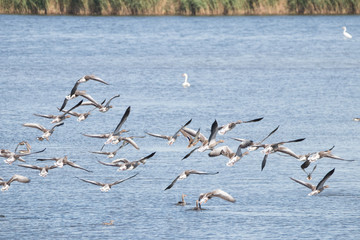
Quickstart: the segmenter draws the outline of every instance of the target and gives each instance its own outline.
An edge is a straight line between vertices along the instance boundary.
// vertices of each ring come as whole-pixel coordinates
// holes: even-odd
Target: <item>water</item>
[[[351,119],[359,116],[358,108],[359,104],[360,22],[359,16],[331,16],[225,17],[113,17],[19,16],[1,15],[0,54],[1,83],[0,148],[14,150],[18,142],[28,140],[34,152],[46,148],[44,153],[24,157],[27,163],[44,166],[46,162],[37,162],[36,158],[66,156],[92,173],[69,167],[51,170],[46,178],[38,177],[38,171],[17,166],[19,162],[9,165],[0,163],[0,176],[7,179],[16,173],[31,177],[31,184],[13,183],[8,192],[1,192],[1,239],[61,239],[65,238],[104,239],[185,239],[204,238],[219,239],[355,239],[359,238],[359,163],[358,158],[359,124]],[[318,196],[308,197],[309,190],[288,178],[306,179],[296,159],[275,154],[270,155],[264,171],[260,171],[263,154],[259,151],[253,152],[230,168],[225,157],[209,158],[206,153],[195,152],[188,160],[180,161],[188,152],[186,139],[180,136],[173,146],[168,146],[165,140],[148,136],[136,140],[140,150],[128,146],[118,152],[117,158],[124,157],[132,161],[137,160],[155,151],[155,156],[134,170],[126,172],[117,172],[116,168],[100,165],[97,160],[109,162],[104,156],[88,153],[99,150],[104,140],[84,137],[81,133],[97,134],[112,132],[129,105],[132,111],[123,128],[130,130],[129,135],[142,136],[145,131],[171,135],[184,123],[192,119],[189,127],[200,130],[209,137],[211,124],[216,119],[220,125],[240,119],[244,121],[264,116],[262,122],[242,124],[218,139],[224,139],[226,145],[235,150],[238,144],[229,137],[249,138],[258,141],[280,124],[279,130],[266,141],[270,143],[306,137],[305,141],[286,145],[299,154],[324,150],[336,145],[332,153],[355,162],[345,162],[328,159],[320,159],[311,183],[316,184],[330,169],[336,168],[334,175],[326,182],[331,186]],[[66,120],[65,125],[57,128],[49,141],[37,142],[40,130],[22,127],[22,123],[35,122],[50,128],[50,120],[37,117],[32,113],[55,114],[77,79],[86,74],[93,74],[112,84],[108,86],[92,81],[81,84],[78,89],[85,90],[99,102],[117,94],[122,95],[111,103],[115,106],[106,113],[94,112],[83,122],[77,122],[74,117]],[[230,193],[237,201],[233,204],[214,197],[202,206],[208,210],[200,212],[190,211],[200,193],[211,191],[218,188]],[[163,191],[179,173],[187,168],[220,173],[213,176],[192,176],[176,183],[172,189]],[[135,178],[115,186],[107,193],[100,192],[100,187],[80,181],[76,177],[109,183],[136,173],[140,173]],[[181,207],[175,205],[183,193],[187,194],[186,200],[192,205]],[[188,72],[191,88],[183,89],[181,75]],[[352,40],[344,40],[341,28],[344,24],[353,36]],[[101,225],[114,219],[114,226]],[[71,100],[68,107],[73,106],[79,100]],[[105,150],[114,150],[116,146],[106,146]]]

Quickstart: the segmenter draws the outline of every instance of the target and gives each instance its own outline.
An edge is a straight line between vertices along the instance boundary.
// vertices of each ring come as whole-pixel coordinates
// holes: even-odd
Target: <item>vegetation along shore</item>
[[[0,14],[30,14],[53,15],[118,15],[122,16],[139,15],[237,15],[271,15],[306,14],[360,14],[360,0],[0,0]]]

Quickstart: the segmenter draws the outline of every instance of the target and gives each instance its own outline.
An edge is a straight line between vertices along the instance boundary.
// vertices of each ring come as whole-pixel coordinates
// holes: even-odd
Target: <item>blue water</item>
[[[18,142],[25,140],[31,144],[33,152],[46,148],[45,152],[24,157],[28,164],[43,166],[52,162],[37,162],[36,158],[60,157],[67,155],[69,159],[94,172],[90,173],[67,166],[51,170],[46,178],[39,177],[38,171],[17,166],[20,162],[9,165],[0,160],[0,176],[8,180],[15,173],[27,176],[32,180],[29,184],[12,183],[9,191],[1,193],[0,218],[1,227],[0,239],[158,239],[360,239],[359,131],[360,125],[351,119],[359,118],[360,16],[306,16],[246,17],[81,17],[59,16],[20,16],[0,15],[0,105],[0,148],[14,150]],[[211,124],[216,119],[220,125],[233,121],[265,117],[261,122],[239,125],[225,135],[217,137],[235,151],[238,145],[231,137],[248,138],[258,141],[280,124],[279,130],[265,142],[270,143],[306,137],[303,142],[287,144],[295,153],[302,154],[328,149],[335,145],[332,153],[355,162],[343,162],[325,158],[320,160],[311,182],[315,185],[332,167],[337,169],[327,183],[331,187],[317,196],[308,197],[310,190],[292,181],[288,177],[307,180],[296,159],[276,154],[270,155],[264,171],[260,171],[263,154],[259,151],[253,152],[231,167],[226,167],[226,157],[209,158],[206,153],[195,152],[188,160],[180,161],[188,152],[186,139],[180,136],[172,146],[167,145],[166,140],[148,136],[136,140],[140,150],[128,146],[118,152],[116,158],[125,157],[133,162],[155,151],[155,156],[133,171],[117,172],[116,168],[100,165],[97,160],[110,162],[105,156],[89,153],[100,150],[104,140],[84,137],[81,133],[98,134],[112,132],[129,105],[132,111],[123,127],[131,131],[126,136],[145,136],[145,131],[170,135],[191,118],[190,128],[199,129],[209,137]],[[50,128],[50,120],[37,117],[32,114],[57,114],[64,98],[70,91],[76,80],[86,74],[93,74],[109,82],[109,86],[91,80],[78,86],[99,102],[117,94],[122,95],[112,102],[113,108],[106,113],[95,111],[83,122],[77,122],[74,116],[66,120],[64,126],[56,128],[49,141],[40,142],[35,139],[42,134],[39,130],[22,127],[22,123],[35,122]],[[206,211],[190,211],[199,195],[220,188],[230,194],[237,200],[234,204],[215,197],[203,205]],[[213,176],[192,176],[176,183],[171,190],[163,190],[185,168],[220,173]],[[135,174],[140,173],[135,178],[114,186],[108,193],[102,193],[97,186],[80,181],[77,177],[102,182],[112,182]],[[181,87],[184,71],[189,75],[190,89]],[[182,207],[174,205],[185,194],[190,205]],[[346,26],[353,39],[347,40],[343,38],[341,26]],[[106,226],[101,223],[114,220],[114,225]],[[104,148],[109,152],[117,147],[109,145]],[[69,107],[79,101],[70,100]]]

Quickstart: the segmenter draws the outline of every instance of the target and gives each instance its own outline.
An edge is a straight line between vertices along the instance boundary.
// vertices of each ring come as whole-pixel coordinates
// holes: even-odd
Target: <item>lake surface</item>
[[[0,104],[0,148],[13,151],[20,141],[28,140],[34,152],[46,148],[43,153],[23,157],[27,164],[43,166],[54,162],[40,162],[35,159],[67,156],[71,160],[94,172],[88,172],[66,166],[51,170],[46,178],[39,177],[39,171],[18,166],[19,161],[8,166],[1,157],[0,176],[6,180],[16,173],[31,178],[29,185],[13,182],[9,190],[0,194],[1,201],[0,212],[0,239],[171,239],[360,239],[360,205],[359,162],[360,124],[351,119],[360,116],[360,16],[198,17],[82,17],[60,16],[22,16],[0,15],[1,30],[0,35]],[[172,135],[191,118],[190,128],[201,131],[207,138],[215,118],[220,126],[236,120],[248,120],[260,117],[264,118],[261,122],[241,124],[223,136],[218,135],[234,152],[239,144],[232,137],[260,140],[280,124],[279,130],[264,142],[269,143],[305,138],[302,142],[285,144],[298,154],[327,150],[334,145],[333,154],[356,161],[347,162],[324,158],[319,160],[311,182],[315,186],[329,170],[336,168],[335,172],[327,182],[330,188],[316,196],[307,196],[310,190],[292,181],[289,177],[307,181],[300,162],[294,158],[277,154],[270,154],[265,169],[261,171],[263,155],[260,150],[250,153],[232,167],[226,166],[228,159],[222,156],[209,158],[206,152],[195,152],[186,160],[180,161],[189,151],[186,138],[180,136],[171,147],[162,139],[148,136],[145,132]],[[78,79],[87,74],[94,74],[111,84],[106,85],[93,81],[80,84],[78,90],[86,90],[98,103],[120,93],[112,102],[113,108],[104,114],[96,110],[84,122],[77,122],[75,117],[67,118],[64,125],[56,128],[49,141],[40,142],[35,139],[42,134],[38,129],[22,127],[23,123],[38,123],[51,128],[50,120],[32,114],[58,114],[58,109]],[[135,140],[141,150],[128,146],[118,151],[116,158],[126,158],[133,162],[156,151],[156,155],[132,171],[117,172],[117,168],[101,165],[98,161],[111,162],[104,156],[89,152],[99,151],[105,139],[86,138],[82,133],[95,134],[109,133],[114,130],[129,105],[132,110],[123,128],[131,131],[123,136],[146,136]],[[203,205],[204,211],[190,211],[201,193],[221,188],[236,199],[235,204],[214,197]],[[86,183],[77,178],[82,178],[102,182],[113,182],[136,173],[136,177],[113,187],[108,193],[101,192],[98,186]],[[170,190],[164,191],[176,176],[186,169],[220,173],[212,176],[193,175],[182,181],[178,181]],[[341,26],[345,26],[354,37],[349,40],[343,38]],[[185,71],[189,76],[190,88],[183,89],[182,84]],[[176,206],[184,192],[189,206]],[[114,151],[118,146],[106,145],[104,151]],[[78,98],[68,102],[67,109],[79,102]],[[93,108],[85,106],[75,110],[82,113]],[[114,225],[108,226],[101,224],[114,219]]]

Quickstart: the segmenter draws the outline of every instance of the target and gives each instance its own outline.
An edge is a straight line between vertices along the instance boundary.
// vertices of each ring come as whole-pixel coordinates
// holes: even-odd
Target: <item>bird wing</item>
[[[41,170],[41,167],[33,165],[27,164],[20,164],[17,166],[25,167],[26,168],[30,168],[34,169]]]
[[[144,157],[139,160],[138,161],[144,164],[145,164],[146,160],[154,156],[156,152],[154,152],[148,155],[149,156]]]
[[[78,80],[74,85],[70,93],[70,97],[71,96],[75,94],[78,87],[80,83]]]
[[[81,134],[88,137],[97,138],[107,138],[111,135],[109,134]]]
[[[95,151],[91,151],[91,153],[99,154],[108,155],[112,153],[110,152],[96,151]]]
[[[125,141],[128,143],[129,143],[138,150],[141,149],[139,147],[133,139],[128,137],[125,137],[121,139]]]
[[[85,180],[87,179],[78,178],[81,180],[85,182],[100,186],[105,186],[105,184],[103,183],[90,180]]]
[[[136,173],[136,174],[127,178],[116,181],[108,185],[112,186],[120,183],[132,178],[138,175],[138,173]]]
[[[159,134],[150,133],[148,132],[144,132],[147,134],[151,136],[165,139],[169,140],[170,138],[170,136],[163,135]]]
[[[61,158],[52,157],[54,158],[39,158],[35,160],[37,161],[45,161],[50,160],[57,161]]]
[[[58,117],[55,115],[48,115],[38,114],[34,113],[33,115],[40,117],[42,117],[52,119]]]
[[[41,150],[40,151],[27,153],[21,153],[17,155],[21,156],[25,156],[39,153],[43,152],[47,149],[45,148]]]
[[[122,165],[123,164],[119,164],[118,162],[113,162],[109,163],[103,162],[98,160],[99,163],[107,166],[111,166],[118,167]]]
[[[181,130],[185,127],[191,123],[192,119],[191,118],[188,122],[183,125],[180,129],[176,131],[174,135],[172,136],[175,140],[177,137],[177,135],[180,131]]]
[[[35,123],[26,123],[22,125],[26,127],[36,128],[44,132],[48,131],[47,130],[46,128],[39,124]]]
[[[131,107],[129,106],[126,110],[122,117],[122,118],[119,123],[115,129],[113,133],[115,135],[119,134],[120,130],[120,129],[126,120],[130,113]]]
[[[330,178],[333,173],[334,173],[335,169],[335,168],[333,169],[327,173],[324,177],[318,184],[316,187],[316,189],[324,188],[323,187],[324,183],[326,182],[328,178]]]
[[[195,147],[197,148],[192,149],[189,153],[185,155],[182,159],[183,160],[189,157],[192,153],[198,149],[199,149],[199,147]]]
[[[259,118],[251,120],[245,121],[241,121],[241,123],[248,123],[261,121],[263,118],[264,117],[260,118]]]
[[[268,155],[267,154],[265,155],[264,156],[261,167],[261,172],[263,170],[266,164],[267,159]]]
[[[111,97],[107,103],[106,103],[105,107],[109,107],[111,101],[115,98],[120,97],[120,95],[116,95],[112,97]]]
[[[100,82],[104,84],[109,85],[109,84],[100,78],[93,75],[86,75],[83,77],[87,80],[92,80]]]
[[[211,129],[211,133],[208,139],[209,143],[210,143],[210,142],[215,140],[218,129],[218,124],[216,120],[215,120],[212,125]]]
[[[14,182],[12,181],[17,181],[23,183],[29,183],[30,181],[31,180],[27,177],[21,175],[15,174],[9,179],[11,180],[7,181],[7,184],[10,185],[10,183]]]
[[[179,174],[172,182],[169,186],[168,186],[163,190],[167,190],[173,187],[173,186],[179,178],[180,176]]]
[[[66,164],[72,167],[80,169],[88,172],[93,172],[91,171],[86,169],[73,162],[69,161],[67,161]]]
[[[55,128],[60,126],[64,125],[64,122],[59,122],[61,123],[58,123],[51,128],[50,131],[51,132],[53,132]]]
[[[212,172],[214,173],[200,171],[194,170],[188,170],[188,174],[192,174],[207,175],[214,175],[220,173],[218,172]]]
[[[259,142],[262,143],[264,141],[274,133],[277,131],[280,125],[271,132],[263,139]]]
[[[293,157],[298,159],[299,157],[298,155],[294,153],[291,149],[288,148],[283,146],[279,146],[276,150],[276,151],[284,153],[289,155]]]
[[[68,101],[68,100],[69,99],[65,98],[62,105],[59,109],[59,111],[62,111],[65,107]],[[74,94],[69,95],[71,96]]]
[[[280,144],[289,143],[296,142],[300,142],[306,139],[304,138],[300,138],[302,139],[299,139],[287,141],[277,143],[275,144],[279,144],[280,146]]]
[[[87,99],[93,103],[95,103],[93,104],[97,107],[103,107],[98,103],[88,94],[84,92],[80,92],[78,91],[76,92],[80,95],[78,96],[81,96]]]
[[[64,116],[69,113],[73,110],[78,107],[82,104],[83,100],[79,101],[78,103],[68,110],[65,111],[64,109],[64,113],[62,115]]]
[[[296,182],[312,190],[312,191],[315,190],[316,187],[313,185],[309,183],[299,180],[295,179],[291,177],[289,178]]]
[[[217,197],[222,198],[222,199],[227,201],[234,202],[236,201],[231,195],[224,191],[220,189],[217,189],[211,192],[210,193],[208,197],[210,198],[213,197]]]

